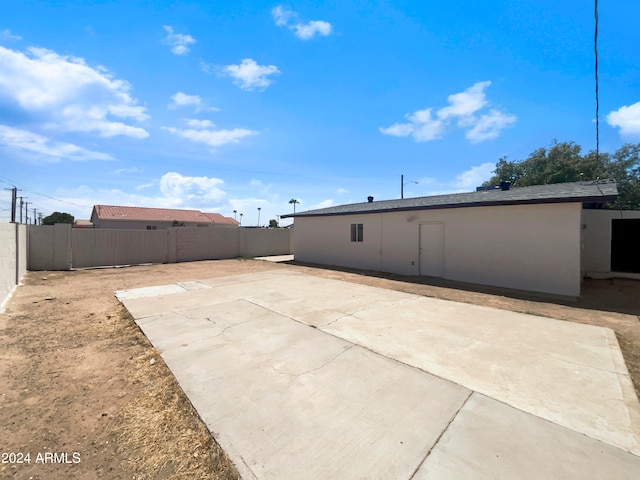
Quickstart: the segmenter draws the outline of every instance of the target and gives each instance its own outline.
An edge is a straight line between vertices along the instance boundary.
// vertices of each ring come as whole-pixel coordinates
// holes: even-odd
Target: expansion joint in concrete
[[[459,408],[451,418],[447,424],[445,428],[443,428],[438,437],[432,446],[428,451],[424,457],[419,463],[416,468],[412,473],[408,480],[412,480],[420,469],[428,457],[438,444],[440,440],[445,433],[456,418],[459,413],[464,407],[469,400],[472,395],[473,395],[474,391],[470,391],[466,398]]]

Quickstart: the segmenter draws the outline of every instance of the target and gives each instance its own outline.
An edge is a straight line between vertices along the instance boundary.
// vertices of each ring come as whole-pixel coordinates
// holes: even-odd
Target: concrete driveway
[[[569,479],[600,478],[637,479],[640,471],[640,406],[612,330],[431,298],[301,274],[287,269],[115,292],[159,351],[199,414],[246,479],[359,478],[402,479],[531,479],[548,478]]]

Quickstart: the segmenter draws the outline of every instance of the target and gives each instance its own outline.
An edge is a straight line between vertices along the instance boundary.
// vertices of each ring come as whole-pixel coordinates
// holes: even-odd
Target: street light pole
[[[257,225],[259,228],[260,224],[260,215],[261,207],[259,207],[257,208],[258,212],[258,223]]]
[[[404,185],[407,184],[412,183],[417,184],[420,182],[416,181],[412,181],[404,182],[404,177],[405,176],[401,175],[401,199],[405,198],[404,197]]]

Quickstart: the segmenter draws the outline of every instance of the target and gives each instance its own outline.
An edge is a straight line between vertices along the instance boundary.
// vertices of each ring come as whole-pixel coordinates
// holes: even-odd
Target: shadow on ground
[[[587,309],[613,312],[630,315],[640,316],[640,280],[622,278],[602,279],[583,279],[581,296],[577,299],[502,288],[454,281],[434,277],[416,276],[408,276],[368,270],[363,270],[338,266],[307,263],[294,260],[281,263],[323,270],[331,270],[407,283],[417,285],[421,285],[466,291],[467,292],[501,296],[518,300],[542,302]]]

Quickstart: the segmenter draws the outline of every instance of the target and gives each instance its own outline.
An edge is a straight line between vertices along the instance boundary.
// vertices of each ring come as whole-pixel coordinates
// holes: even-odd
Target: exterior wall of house
[[[634,210],[583,210],[582,215],[582,268],[584,276],[599,278],[605,278],[613,276],[611,269],[611,257],[612,219],[640,219],[640,211]],[[630,274],[625,276],[637,277],[637,275]],[[619,273],[614,276],[620,276]]]
[[[15,288],[20,282],[27,269],[27,226],[10,223],[2,223],[0,226],[0,312],[2,312],[5,302],[11,295]]]
[[[444,224],[443,278],[459,281],[568,296],[578,296],[580,291],[580,238],[581,204],[577,203],[481,207],[320,217],[299,217],[295,219],[294,253],[296,260],[307,262],[383,271],[405,275],[420,275],[420,225],[440,221]],[[350,226],[353,222],[364,224],[364,242],[351,242]]]

